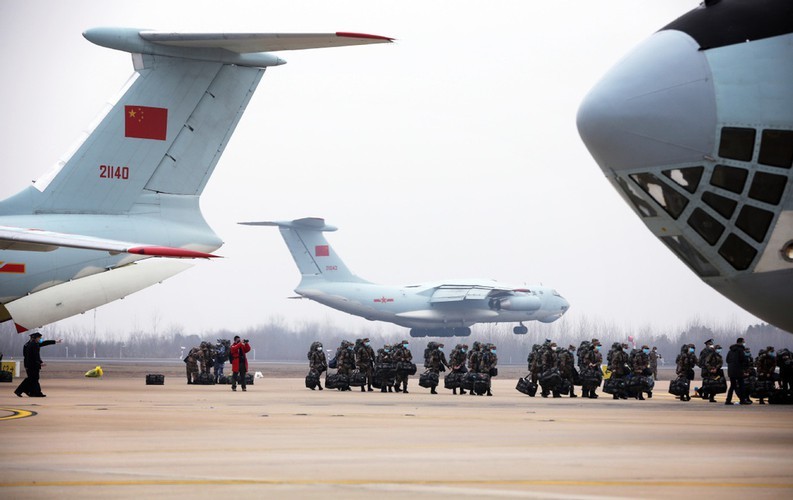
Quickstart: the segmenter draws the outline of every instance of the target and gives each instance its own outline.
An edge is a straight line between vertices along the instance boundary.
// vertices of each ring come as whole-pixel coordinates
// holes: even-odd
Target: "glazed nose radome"
[[[679,31],[668,30],[655,33],[613,67],[586,96],[578,110],[577,123],[580,136],[593,157],[605,172],[702,160],[703,156],[712,154],[714,149],[716,122],[716,106],[712,75],[705,56],[693,39]]]

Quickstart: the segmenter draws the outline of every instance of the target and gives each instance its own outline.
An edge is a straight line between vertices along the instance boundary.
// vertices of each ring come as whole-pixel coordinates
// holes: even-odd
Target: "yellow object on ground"
[[[612,372],[606,365],[602,365],[601,367],[603,372],[603,376],[604,380],[607,380],[611,378]]]
[[[93,369],[92,369],[85,373],[85,377],[96,378],[102,377],[103,375],[103,371],[101,367],[102,366],[97,366]]]

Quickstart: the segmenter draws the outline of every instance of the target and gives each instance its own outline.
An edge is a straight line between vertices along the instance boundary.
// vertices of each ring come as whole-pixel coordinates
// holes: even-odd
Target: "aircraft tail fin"
[[[255,226],[274,226],[278,227],[291,254],[304,280],[308,278],[317,278],[337,282],[366,282],[351,272],[329,244],[323,233],[327,231],[334,231],[338,228],[326,224],[323,218],[303,218],[290,221],[264,222],[243,222],[239,224]]]

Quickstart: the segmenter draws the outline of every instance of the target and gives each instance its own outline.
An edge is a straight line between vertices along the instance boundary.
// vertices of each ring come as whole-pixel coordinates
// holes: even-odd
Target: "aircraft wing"
[[[138,34],[145,40],[160,45],[193,48],[218,48],[241,54],[249,53],[307,49],[371,44],[393,42],[392,38],[375,35],[343,32],[329,33],[177,33],[150,31],[142,31]]]
[[[467,300],[482,300],[491,297],[501,297],[511,295],[515,292],[527,292],[530,290],[524,289],[515,289],[503,287],[473,284],[445,284],[436,287],[430,298],[430,303],[455,302],[461,302]]]
[[[160,257],[187,258],[213,258],[219,256],[181,248],[118,241],[87,236],[8,226],[0,226],[0,250],[36,251],[41,252],[52,251],[61,247],[106,251],[112,254],[124,253]]]

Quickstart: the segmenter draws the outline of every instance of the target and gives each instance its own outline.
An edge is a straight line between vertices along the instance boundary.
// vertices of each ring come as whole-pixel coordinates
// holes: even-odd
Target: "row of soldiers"
[[[342,341],[330,363],[331,369],[335,363],[337,374],[349,377],[355,369],[366,377],[365,384],[361,386],[361,392],[373,391],[373,385],[379,385],[381,392],[396,392],[408,393],[408,380],[411,373],[415,373],[415,367],[407,339],[393,345],[387,344],[375,352],[368,338],[362,338],[353,343],[346,340]],[[448,368],[453,373],[466,373],[470,370],[476,373],[491,373],[497,364],[496,346],[475,341],[470,353],[466,344],[459,344],[452,350],[448,361],[445,356],[443,343],[429,342],[424,353],[424,366],[427,373],[433,373],[437,375]],[[329,366],[322,343],[315,340],[311,345],[307,355],[310,373],[318,376],[327,371]],[[437,394],[437,384],[429,386],[432,394]],[[316,386],[323,391],[322,383],[317,381]],[[461,388],[460,393],[465,395],[465,390]],[[457,395],[457,387],[452,390]],[[488,388],[488,396],[493,394]],[[349,386],[341,390],[350,390]]]
[[[602,345],[598,339],[594,339],[582,341],[577,349],[572,343],[566,348],[560,347],[550,339],[546,339],[544,343],[534,345],[527,359],[529,374],[527,378],[536,389],[538,384],[541,388],[541,396],[558,398],[565,394],[572,398],[576,398],[575,385],[582,385],[582,397],[594,399],[598,398],[597,390],[605,377],[601,368],[603,362]],[[610,382],[603,388],[607,392],[611,392],[614,399],[626,399],[630,396],[642,400],[645,392],[652,398],[653,375],[657,375],[657,361],[662,358],[655,347],[652,351],[647,345],[629,351],[629,345],[617,342],[613,344],[607,355],[607,364],[610,375]]]
[[[722,354],[722,347],[710,339],[705,342],[705,347],[696,356],[694,344],[684,344],[676,360],[676,372],[678,379],[693,380],[695,367],[700,367],[703,384],[702,388],[695,388],[695,392],[704,399],[714,402],[717,394],[727,391],[727,405],[732,404],[732,395],[736,395],[740,404],[752,404],[750,397],[753,388],[759,384],[766,388],[756,391],[760,404],[765,404],[765,400],[776,388],[777,383],[782,392],[789,394],[793,380],[793,354],[787,349],[781,349],[778,354],[773,346],[769,346],[759,351],[757,359],[753,359],[751,350],[745,343],[744,338],[738,338],[735,344],[731,346],[726,358],[730,383],[730,387],[728,391],[723,370],[724,358]],[[691,397],[687,390],[678,397],[683,401],[690,401]],[[779,375],[775,374],[779,366]]]
[[[200,383],[199,378],[207,379],[212,378],[215,383],[219,383],[224,371],[225,362],[229,360],[229,354],[231,341],[227,339],[218,339],[215,345],[203,340],[198,347],[193,347],[183,359],[186,365],[187,384],[193,384]],[[213,373],[209,374],[212,368]]]

